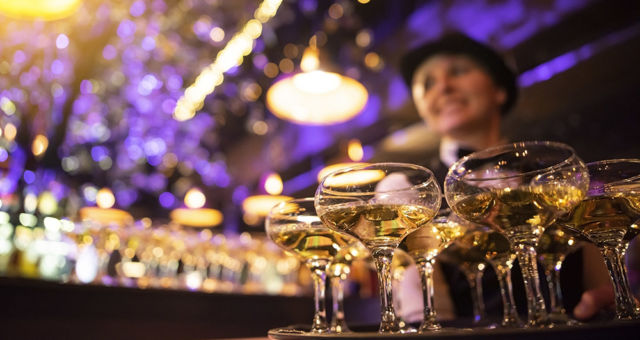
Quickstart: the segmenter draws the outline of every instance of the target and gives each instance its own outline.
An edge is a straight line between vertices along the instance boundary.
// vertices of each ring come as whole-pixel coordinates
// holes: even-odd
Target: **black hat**
[[[412,50],[401,58],[401,72],[406,84],[410,87],[414,73],[420,64],[427,59],[436,54],[459,54],[467,56],[471,58],[484,68],[498,86],[504,88],[508,97],[502,107],[502,112],[505,113],[509,111],[515,103],[518,95],[518,88],[516,82],[516,75],[506,64],[503,58],[494,50],[490,47],[474,40],[460,33],[452,33],[444,36],[440,39],[420,46]]]

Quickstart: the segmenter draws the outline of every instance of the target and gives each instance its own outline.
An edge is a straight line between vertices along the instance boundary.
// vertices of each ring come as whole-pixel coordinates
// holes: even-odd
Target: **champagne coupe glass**
[[[527,298],[528,317],[527,326],[532,327],[548,326],[549,322],[544,302],[539,286],[536,249],[540,235],[557,217],[567,213],[580,202],[585,195],[589,184],[589,177],[585,166],[572,148],[564,144],[552,142],[520,142],[491,148],[468,155],[459,160],[450,168],[445,181],[445,195],[448,203],[459,216],[476,223],[482,224],[502,233],[510,242],[521,264]]]
[[[459,266],[469,285],[472,301],[473,315],[474,313],[473,324],[481,324],[485,322],[486,318],[482,284],[482,279],[486,266],[484,254],[478,247],[474,247],[473,243],[464,242],[470,237],[464,237],[460,240],[458,240],[444,251],[439,258],[443,261],[451,263]]]
[[[325,294],[325,284],[327,269],[339,249],[349,246],[349,237],[327,228],[316,214],[313,197],[286,201],[273,207],[266,219],[266,232],[269,238],[286,251],[293,253],[309,268],[314,282],[315,296],[314,294],[315,312],[311,328],[311,333],[325,333],[329,331],[326,317]]]
[[[344,289],[343,284],[350,272],[350,267],[353,261],[358,260],[362,260],[370,256],[369,252],[362,243],[354,239],[349,246],[342,248],[337,254],[329,267],[328,274],[332,291],[332,317],[330,327],[331,332],[340,333],[351,332],[347,325],[345,318],[344,305]]]
[[[501,322],[501,327],[519,327],[523,325],[518,315],[513,295],[511,276],[511,270],[516,257],[512,251],[508,240],[502,234],[489,230],[482,232],[478,244],[483,245],[486,260],[492,265],[496,274],[499,284],[501,296],[503,304],[503,318]]]
[[[550,304],[549,319],[553,324],[564,325],[576,325],[580,323],[574,320],[567,315],[563,302],[560,281],[560,272],[562,267],[562,263],[568,254],[574,251],[579,247],[580,241],[580,236],[576,233],[556,222],[545,230],[540,239],[537,251],[539,258],[544,270],[550,294]]]
[[[434,288],[433,275],[435,260],[436,256],[453,242],[457,238],[463,236],[467,226],[460,223],[455,219],[448,217],[451,213],[450,209],[441,209],[434,219],[425,226],[414,231],[405,237],[400,246],[400,248],[406,251],[413,259],[416,264],[421,276],[422,289],[423,293],[423,321],[418,332],[426,332],[442,329],[441,325],[436,320],[436,313],[434,303]]]
[[[440,189],[431,170],[416,165],[400,163],[379,163],[369,165],[357,166],[333,172],[324,178],[316,191],[315,202],[319,216],[330,228],[353,235],[365,244],[374,258],[380,284],[381,316],[380,333],[392,333],[401,331],[394,310],[390,267],[394,252],[401,240],[410,232],[421,227],[434,217],[440,205],[441,200]]]
[[[624,262],[624,256],[629,243],[640,231],[640,159],[616,159],[591,163],[587,165],[591,181],[587,196],[574,210],[564,222],[570,227],[578,231],[598,247],[603,255],[612,279],[614,289],[616,306],[616,318],[620,320],[635,320],[640,319],[640,309],[630,290]]]

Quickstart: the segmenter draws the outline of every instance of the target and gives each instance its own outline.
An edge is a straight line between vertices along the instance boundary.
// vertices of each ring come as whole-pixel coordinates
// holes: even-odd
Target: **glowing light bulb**
[[[0,1],[0,12],[10,17],[21,19],[34,19],[55,20],[67,17],[71,15],[80,7],[81,1],[79,0],[30,0],[10,1]]]
[[[111,190],[110,189],[105,187],[99,190],[96,195],[96,202],[98,206],[99,207],[105,209],[112,208],[115,203],[115,198]]]
[[[48,144],[49,142],[46,136],[42,135],[43,134],[38,134],[34,139],[33,143],[32,144],[32,151],[34,155],[38,157],[39,156],[43,155],[47,148],[48,148]]]
[[[205,205],[206,199],[205,195],[198,189],[196,188],[191,188],[186,194],[184,200],[185,205],[189,208],[194,209],[202,208]]]
[[[348,148],[347,152],[350,159],[355,162],[358,162],[362,160],[364,156],[364,153],[362,145],[359,140],[355,139],[351,139],[348,144]]]
[[[319,65],[319,52],[317,48],[311,46],[305,49],[300,65],[303,72],[309,72],[318,69]]]
[[[265,181],[264,187],[267,192],[268,193],[272,195],[278,195],[282,192],[283,188],[283,185],[281,177],[276,173],[272,173],[270,174],[269,174]]]

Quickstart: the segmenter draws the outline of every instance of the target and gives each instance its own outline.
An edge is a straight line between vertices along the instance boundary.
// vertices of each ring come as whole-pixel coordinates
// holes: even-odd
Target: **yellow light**
[[[186,89],[184,95],[178,100],[174,113],[174,119],[181,121],[185,121],[194,117],[196,112],[202,108],[205,97],[213,92],[215,88],[221,84],[224,78],[223,74],[233,67],[242,63],[243,57],[249,54],[253,47],[253,42],[262,32],[262,23],[264,23],[274,16],[283,0],[264,0],[256,10],[254,14],[254,19],[248,21],[239,32],[234,35],[227,43],[225,47],[218,53],[214,62],[202,70],[195,82]]]
[[[4,129],[4,133],[5,137],[8,141],[13,141],[15,138],[17,134],[17,130],[16,126],[11,123],[7,123]]]
[[[225,33],[223,29],[219,27],[215,27],[210,31],[209,36],[214,42],[220,42],[224,39],[225,35]]]
[[[78,0],[0,0],[0,12],[10,17],[20,19],[32,19],[55,20],[71,16],[79,7],[82,1]]]
[[[279,71],[279,69],[277,65],[273,63],[270,62],[266,64],[263,70],[263,71],[265,75],[266,76],[270,78],[274,78],[278,75]]]
[[[242,204],[243,210],[246,214],[261,217],[265,217],[273,207],[277,204],[281,202],[287,201],[292,199],[292,197],[277,195],[253,195],[255,196],[250,196],[245,199]]]
[[[318,69],[319,65],[319,52],[317,48],[311,46],[305,49],[300,65],[303,72],[307,72],[312,71]]]
[[[45,191],[40,195],[38,205],[38,209],[42,215],[53,215],[57,211],[58,207],[57,201],[51,192]]]
[[[347,150],[349,158],[350,159],[355,162],[357,162],[361,161],[364,156],[364,151],[362,146],[359,140],[355,139],[353,139],[349,141],[348,146],[348,150]]]
[[[325,180],[324,183],[327,187],[345,187],[351,185],[361,185],[375,182],[385,177],[384,171],[380,170],[357,170],[355,171],[347,172],[330,177]]]
[[[331,5],[328,11],[330,17],[334,19],[338,19],[342,17],[344,14],[344,9],[342,6],[342,5],[336,3],[332,5]]]
[[[9,116],[14,114],[16,110],[16,106],[15,105],[12,101],[5,97],[1,97],[3,98],[0,98],[0,109],[5,112],[5,114],[9,115]],[[0,2],[1,4],[1,0],[0,0]]]
[[[89,207],[82,207],[78,213],[81,220],[86,220],[91,221],[105,225],[114,224],[122,226],[128,225],[133,222],[133,218],[128,212],[118,209],[111,208]]]
[[[145,275],[146,268],[144,264],[140,262],[123,262],[121,265],[122,270],[123,274],[127,277],[134,278],[140,278]]]
[[[208,208],[179,208],[171,211],[170,217],[173,222],[186,226],[195,227],[211,227],[219,225],[223,220],[223,215],[219,210]]]
[[[205,204],[206,202],[206,198],[204,194],[198,189],[196,188],[191,188],[186,194],[184,200],[185,205],[189,208],[194,209],[202,208]]]
[[[358,0],[358,2],[362,4],[366,4],[370,2],[370,0]]]
[[[32,145],[32,150],[33,154],[37,157],[43,155],[47,148],[48,148],[48,144],[49,142],[46,136],[42,135],[43,134],[38,134],[34,139]]]
[[[279,63],[279,69],[284,73],[290,73],[294,71],[294,64],[292,60],[287,58],[283,58]]]
[[[266,99],[267,106],[272,113],[282,119],[302,124],[325,125],[340,123],[348,120],[360,113],[365,106],[368,98],[368,93],[364,86],[354,79],[335,73],[320,71],[313,71],[306,73],[302,73],[281,80],[272,85],[267,92]]]
[[[283,188],[283,184],[280,176],[276,173],[272,173],[267,176],[264,186],[265,191],[270,194],[273,195],[278,195],[282,192]]]
[[[368,165],[368,163],[364,163],[352,162],[350,163],[340,163],[329,165],[324,168],[318,173],[317,178],[318,182],[320,182],[329,174],[335,171],[341,170],[349,167],[356,166],[363,166]]]
[[[105,187],[106,188],[102,188],[97,192],[96,197],[96,201],[97,205],[101,208],[106,209],[113,207],[115,203],[115,198],[111,190],[110,189]]]

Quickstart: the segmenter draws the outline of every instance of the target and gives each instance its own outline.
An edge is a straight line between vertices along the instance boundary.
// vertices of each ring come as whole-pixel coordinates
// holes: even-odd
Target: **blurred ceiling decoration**
[[[217,55],[214,62],[205,68],[196,79],[194,83],[185,90],[184,95],[177,101],[174,116],[177,120],[182,121],[190,119],[194,117],[197,111],[203,108],[205,97],[213,92],[215,88],[223,82],[223,74],[233,68],[241,65],[244,57],[250,54],[253,48],[254,41],[262,34],[262,25],[271,19],[276,13],[282,1],[283,0],[264,0],[256,10],[254,14],[254,18],[248,21],[244,26],[226,45]],[[215,40],[215,32],[213,28],[210,32],[210,36]]]
[[[14,0],[0,0],[0,13],[12,18],[22,19],[55,20],[66,18],[74,14],[78,9],[83,1],[79,0],[22,0],[18,1]]]
[[[242,202],[243,216],[244,222],[249,225],[257,225],[262,222],[264,218],[268,215],[271,209],[277,204],[292,199],[292,197],[280,195],[283,189],[283,184],[280,176],[276,173],[269,173],[265,178],[263,188],[267,194],[259,194],[246,197]]]
[[[366,104],[368,96],[366,88],[356,80],[338,73],[320,70],[319,51],[313,42],[304,52],[300,65],[302,72],[279,80],[268,89],[266,97],[266,104],[270,111],[279,118],[291,121],[298,124],[321,125],[331,125],[344,122],[349,120],[362,111]],[[311,39],[315,42],[316,38]]]

